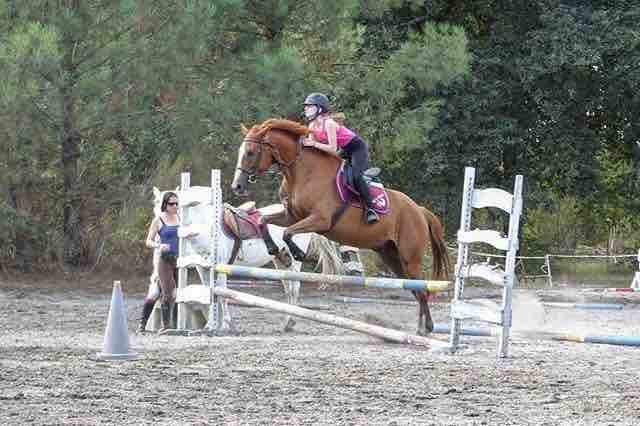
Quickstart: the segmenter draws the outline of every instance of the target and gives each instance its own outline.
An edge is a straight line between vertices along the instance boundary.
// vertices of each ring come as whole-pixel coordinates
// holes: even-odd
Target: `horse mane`
[[[267,132],[271,130],[279,130],[287,132],[292,134],[297,137],[304,136],[310,132],[309,128],[305,126],[294,121],[283,119],[268,119],[258,126],[258,131],[257,136],[262,136]]]

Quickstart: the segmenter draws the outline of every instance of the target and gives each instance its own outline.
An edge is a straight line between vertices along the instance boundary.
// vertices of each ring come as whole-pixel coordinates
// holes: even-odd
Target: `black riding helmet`
[[[330,111],[330,105],[329,100],[327,96],[321,93],[312,93],[306,97],[304,101],[304,105],[314,105],[319,108],[321,113],[325,113]]]
[[[304,111],[301,115],[303,120],[307,122],[311,122],[319,115],[330,111],[330,107],[329,100],[327,96],[321,93],[312,93],[306,97],[304,101],[304,105],[313,105],[317,107],[317,111],[310,117],[305,116]]]

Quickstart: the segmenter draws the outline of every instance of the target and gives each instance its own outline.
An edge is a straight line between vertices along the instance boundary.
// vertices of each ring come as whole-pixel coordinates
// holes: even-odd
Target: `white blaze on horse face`
[[[240,178],[240,176],[242,172],[241,168],[242,166],[242,160],[244,159],[246,152],[246,142],[243,142],[240,146],[238,150],[238,155],[235,173],[234,172],[234,177],[233,181],[236,185]]]

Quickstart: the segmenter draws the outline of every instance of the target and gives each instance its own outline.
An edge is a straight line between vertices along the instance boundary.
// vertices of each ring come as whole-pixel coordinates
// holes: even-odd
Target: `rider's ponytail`
[[[335,113],[330,113],[329,117],[338,123],[339,125],[344,126],[345,124],[346,119],[346,115],[344,113],[340,112],[333,112]]]

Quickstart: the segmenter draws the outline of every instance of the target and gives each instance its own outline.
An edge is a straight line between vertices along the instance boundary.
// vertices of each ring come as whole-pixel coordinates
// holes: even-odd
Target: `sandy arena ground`
[[[95,353],[101,351],[110,298],[110,285],[92,286],[82,282],[63,285],[5,280],[0,283],[0,418],[0,424],[159,425],[223,424],[440,425],[640,425],[640,348],[513,339],[510,359],[496,360],[496,338],[465,337],[466,347],[454,355],[433,355],[424,349],[389,344],[365,335],[299,320],[293,333],[282,333],[282,315],[255,308],[233,308],[239,335],[218,337],[177,337],[133,334],[142,301],[144,283],[123,284],[128,311],[131,347],[141,355],[136,362],[97,362]],[[615,334],[640,335],[640,310],[633,304],[620,311],[586,311],[546,309],[536,302],[533,291],[516,293],[514,328],[585,331],[598,335]],[[355,319],[378,318],[413,333],[417,308],[403,305],[342,304],[331,301],[325,292],[303,288],[304,302],[330,304],[329,312]],[[437,322],[446,321],[449,306],[440,302],[431,309]],[[380,297],[383,292],[341,290],[340,295]],[[281,290],[249,291],[284,301]],[[386,291],[386,297],[408,294]]]

